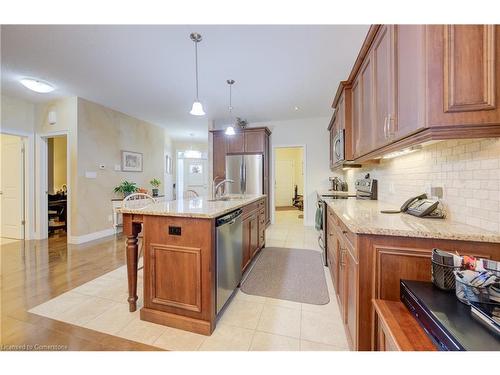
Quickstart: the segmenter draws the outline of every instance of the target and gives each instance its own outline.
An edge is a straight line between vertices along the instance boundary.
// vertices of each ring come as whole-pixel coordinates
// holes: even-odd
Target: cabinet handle
[[[340,263],[341,267],[344,267],[345,266],[344,259],[345,249],[341,248],[340,255]]]
[[[388,118],[387,115],[384,119],[384,135],[385,139],[388,139],[387,130]]]
[[[347,235],[348,231],[347,233],[347,230],[342,230],[342,233],[345,235]]]
[[[388,134],[388,137],[391,138],[393,137],[393,134],[391,128],[392,128],[391,126],[391,122],[392,118],[391,114],[388,114],[387,126],[388,132],[387,130]]]

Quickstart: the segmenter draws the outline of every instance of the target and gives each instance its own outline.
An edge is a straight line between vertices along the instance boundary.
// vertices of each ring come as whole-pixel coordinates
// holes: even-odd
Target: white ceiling
[[[230,78],[236,81],[233,87],[233,113],[252,122],[292,119],[330,115],[333,96],[340,80],[346,79],[368,29],[365,25],[297,26],[232,25],[122,26],[57,26],[51,25],[1,26],[2,91],[6,94],[37,102],[41,102],[64,96],[76,95],[167,128],[174,139],[188,139],[191,132],[197,140],[206,138],[206,130],[210,119],[220,123],[228,122],[228,91],[226,80]],[[199,45],[200,98],[207,114],[201,119],[188,114],[195,95],[194,64],[194,46],[188,35],[194,31],[201,33],[204,39]],[[30,92],[18,83],[18,79],[27,76],[47,80],[56,86],[57,90],[50,94],[38,94]]]

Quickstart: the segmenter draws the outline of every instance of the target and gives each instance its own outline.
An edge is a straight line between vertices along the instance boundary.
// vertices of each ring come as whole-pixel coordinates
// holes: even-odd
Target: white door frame
[[[48,138],[66,136],[67,150],[67,192],[66,221],[67,240],[71,239],[71,182],[71,161],[69,130],[62,130],[36,134],[36,148],[37,152],[36,165],[36,180],[35,182],[37,187],[36,196],[36,239],[48,239],[48,150],[48,146],[47,142]]]
[[[306,206],[307,198],[307,173],[306,144],[273,144],[272,147],[271,177],[271,187],[270,191],[271,209],[271,223],[274,224],[275,222],[275,175],[276,149],[281,148],[302,148],[303,152],[303,156],[302,160],[303,164],[303,202],[304,208],[303,213],[304,217],[303,221],[303,225],[307,225],[306,224],[308,217]]]
[[[34,167],[34,134],[27,132],[11,129],[7,129],[3,127],[0,130],[1,134],[17,136],[22,138],[24,151],[24,174],[23,178],[24,190],[24,218],[25,222],[24,229],[24,240],[30,240],[34,238],[35,227],[34,206],[34,196],[35,198],[34,187],[35,176]]]

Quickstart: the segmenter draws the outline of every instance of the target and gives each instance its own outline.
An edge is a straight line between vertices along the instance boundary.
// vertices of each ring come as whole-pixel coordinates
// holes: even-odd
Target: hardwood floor
[[[41,241],[19,241],[1,246],[1,297],[0,348],[4,350],[160,350],[153,347],[36,315],[28,312],[31,308],[119,267],[126,263],[125,252],[125,238],[119,234],[117,237],[104,239],[81,245],[68,245],[65,238],[53,238]]]

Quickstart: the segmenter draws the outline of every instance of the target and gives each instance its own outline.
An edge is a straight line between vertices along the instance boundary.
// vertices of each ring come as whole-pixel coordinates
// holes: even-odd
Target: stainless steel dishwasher
[[[217,308],[216,312],[218,315],[234,291],[241,280],[242,274],[241,265],[242,267],[242,210],[240,209],[216,219],[216,277],[217,289],[216,302]]]

